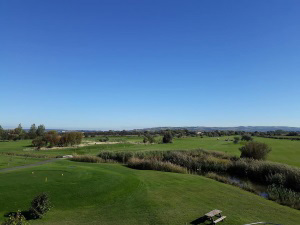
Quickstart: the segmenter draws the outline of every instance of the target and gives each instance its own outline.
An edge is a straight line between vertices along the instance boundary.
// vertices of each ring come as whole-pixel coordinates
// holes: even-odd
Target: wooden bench
[[[225,216],[223,216],[221,215],[222,211],[220,210],[214,209],[216,210],[213,210],[205,214],[206,217],[214,224],[215,224],[222,221],[227,217]],[[214,219],[215,215],[217,217],[219,218],[215,220]]]

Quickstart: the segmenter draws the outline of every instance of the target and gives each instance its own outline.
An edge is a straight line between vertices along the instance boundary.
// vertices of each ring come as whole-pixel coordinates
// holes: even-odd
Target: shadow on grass
[[[206,216],[203,216],[189,223],[195,225],[201,224],[205,224],[209,225],[210,224],[214,224],[209,220],[208,219]]]
[[[23,210],[25,211],[21,211],[21,215],[22,215],[24,216],[26,220],[34,220],[37,218],[34,218],[29,210]],[[9,216],[15,217],[17,214],[17,212],[10,212],[8,213],[7,213],[3,216],[6,217],[11,217]]]

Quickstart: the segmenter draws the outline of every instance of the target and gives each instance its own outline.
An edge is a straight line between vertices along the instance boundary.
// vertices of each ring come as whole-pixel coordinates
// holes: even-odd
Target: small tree
[[[47,142],[44,137],[39,137],[35,138],[32,142],[32,145],[38,149],[36,150],[40,150],[41,147],[47,146]]]
[[[101,138],[98,140],[101,142],[108,142],[109,140],[110,139],[106,136]]]
[[[240,140],[240,138],[238,137],[234,137],[234,141],[233,141],[236,145]]]
[[[272,149],[267,144],[258,142],[252,142],[254,141],[246,143],[243,147],[242,146],[239,150],[241,151],[241,158],[252,158],[258,160],[264,160],[266,159],[269,152],[271,152]]]
[[[47,145],[49,142],[49,147],[52,148],[53,146],[57,146],[60,140],[60,137],[56,131],[50,131],[46,133],[44,137],[45,141],[46,139]]]
[[[46,193],[42,193],[34,198],[31,203],[31,207],[29,210],[30,217],[33,219],[39,219],[43,217],[45,213],[49,211],[51,207],[51,204],[48,196]]]
[[[244,134],[244,136],[243,134],[241,140],[244,141],[252,141],[253,140],[252,136],[248,134]]]
[[[155,141],[155,139],[153,135],[147,134],[144,136],[143,142],[145,143],[149,142],[150,143],[154,143]]]
[[[171,132],[169,131],[165,133],[163,137],[163,141],[162,139],[163,143],[172,143],[173,141],[173,137]]]

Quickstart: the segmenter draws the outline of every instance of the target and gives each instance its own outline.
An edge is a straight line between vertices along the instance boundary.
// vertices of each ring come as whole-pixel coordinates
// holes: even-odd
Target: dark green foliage
[[[32,141],[32,145],[38,149],[38,150],[42,147],[43,147],[47,146],[47,142],[44,137],[39,136],[39,137],[36,138]]]
[[[45,133],[45,126],[43,125],[39,125],[36,131],[36,135],[39,136],[43,136]]]
[[[268,187],[268,191],[269,199],[270,199],[279,203],[285,205],[298,209],[300,209],[300,193],[294,191],[290,189],[284,188],[282,185],[278,186],[274,184]]]
[[[253,139],[251,135],[249,134],[246,134],[242,135],[242,136],[241,140],[244,141],[252,141]]]
[[[258,142],[249,142],[239,149],[241,152],[241,158],[252,158],[258,160],[265,160],[268,154],[272,150],[267,144]]]
[[[46,193],[42,193],[34,198],[31,203],[31,207],[29,210],[30,218],[33,219],[39,219],[43,217],[45,213],[46,213],[50,210],[51,206],[51,204],[48,196]]]
[[[98,140],[101,142],[108,142],[109,140],[110,139],[106,136],[101,138]]]
[[[155,143],[155,139],[153,135],[149,134],[147,134],[144,136],[143,143]]]
[[[5,221],[0,225],[27,225],[28,223],[25,218],[20,211],[15,212],[17,213],[12,213],[6,221]]]
[[[71,145],[72,146],[76,144],[80,144],[82,140],[83,136],[84,135],[80,132],[66,132],[68,133],[64,133],[61,137],[58,145],[61,146],[67,146]]]
[[[240,141],[240,137],[234,137],[234,141],[232,141],[236,144]]]
[[[173,137],[171,131],[167,131],[164,135],[162,140],[164,144],[165,143],[172,143],[173,141]]]
[[[37,129],[35,124],[32,124],[29,131],[28,132],[28,137],[31,139],[35,139],[37,135]]]

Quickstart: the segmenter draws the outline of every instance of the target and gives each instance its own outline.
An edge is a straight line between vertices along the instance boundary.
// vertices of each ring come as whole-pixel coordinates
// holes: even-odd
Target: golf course
[[[35,195],[44,192],[48,193],[53,207],[42,220],[29,220],[30,224],[149,224],[199,224],[204,214],[214,209],[221,209],[227,218],[222,224],[244,224],[261,221],[279,224],[295,225],[299,224],[300,211],[269,200],[231,185],[222,183],[202,176],[191,174],[182,174],[149,170],[137,170],[118,163],[98,163],[76,162],[61,158],[46,164],[35,166],[29,166],[32,164],[56,157],[75,154],[86,155],[96,155],[103,151],[129,151],[134,152],[178,150],[193,150],[201,148],[208,150],[215,150],[236,156],[240,155],[238,149],[243,143],[236,144],[226,140],[233,137],[197,137],[177,138],[170,144],[144,144],[141,137],[125,136],[121,137],[110,137],[110,141],[114,143],[60,149],[34,150],[30,146],[30,140],[0,142],[0,169],[17,167],[9,171],[0,171],[0,197],[1,201],[0,214],[0,221],[4,221],[9,213],[18,211],[26,211]],[[300,141],[280,140],[254,137],[260,141],[264,141],[271,145],[273,150],[270,154],[268,160],[285,163],[294,166],[300,166],[299,155]],[[96,141],[99,137],[83,139],[84,142]],[[16,166],[30,165],[20,169]]]

